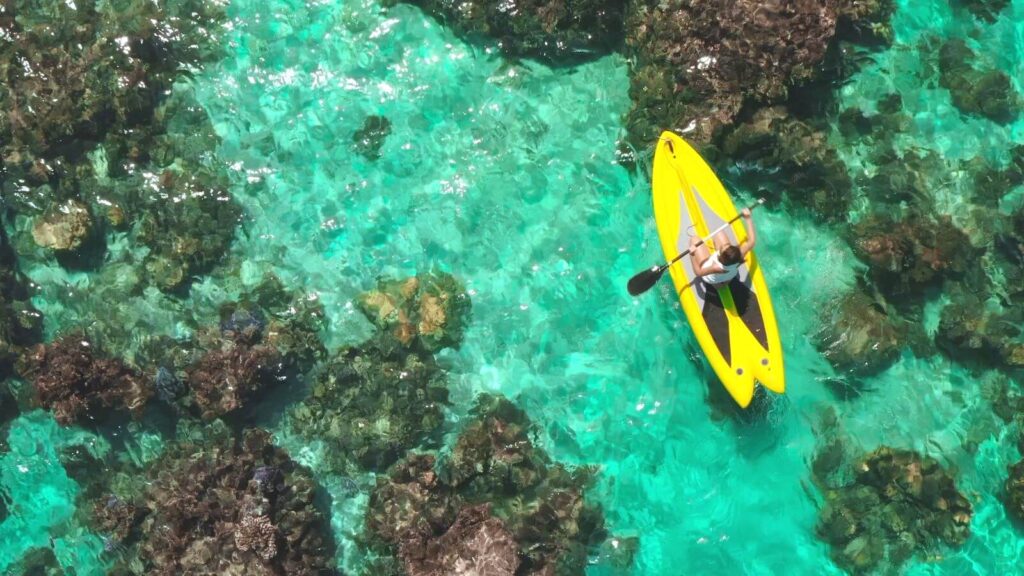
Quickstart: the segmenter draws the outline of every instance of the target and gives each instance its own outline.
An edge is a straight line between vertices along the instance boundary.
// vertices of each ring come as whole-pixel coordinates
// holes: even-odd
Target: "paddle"
[[[632,296],[637,296],[647,291],[656,284],[666,270],[673,264],[688,255],[692,252],[692,248],[686,250],[678,255],[666,264],[659,266],[654,266],[635,275],[628,281],[627,288],[629,292]],[[738,214],[726,223],[714,230],[707,236],[699,241],[694,248],[701,246],[720,232],[742,217],[742,212]],[[756,203],[747,207],[752,210],[765,202],[765,198],[759,198]]]

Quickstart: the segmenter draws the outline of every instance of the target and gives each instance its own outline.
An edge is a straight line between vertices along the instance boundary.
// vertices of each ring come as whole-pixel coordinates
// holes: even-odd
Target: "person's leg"
[[[697,243],[700,242],[700,238],[696,236],[691,236],[689,242],[689,248],[691,251],[691,260],[694,272],[701,270],[706,260],[710,257],[710,253],[706,243],[697,246]]]

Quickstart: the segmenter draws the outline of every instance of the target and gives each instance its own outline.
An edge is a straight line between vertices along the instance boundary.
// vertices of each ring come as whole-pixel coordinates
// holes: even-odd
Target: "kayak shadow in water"
[[[789,398],[785,395],[775,394],[758,385],[750,405],[745,409],[741,408],[730,395],[706,361],[701,366],[702,379],[707,387],[706,399],[709,407],[711,419],[718,422],[728,422],[732,423],[737,436],[736,450],[747,458],[754,458],[774,449],[780,442],[784,433],[785,421],[790,405]]]
[[[779,447],[785,434],[785,421],[791,404],[787,396],[775,394],[760,386],[756,387],[754,397],[747,409],[740,408],[727,393],[717,379],[713,379],[709,384],[708,400],[712,407],[712,419],[731,421],[737,438],[736,451],[747,458],[757,458]]]

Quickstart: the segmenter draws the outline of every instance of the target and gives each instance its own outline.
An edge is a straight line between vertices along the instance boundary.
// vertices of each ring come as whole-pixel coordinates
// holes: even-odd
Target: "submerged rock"
[[[954,225],[948,216],[934,218],[912,214],[901,220],[895,220],[889,215],[872,214],[853,225],[850,233],[855,255],[868,265],[870,278],[879,291],[896,307],[905,308],[919,303],[928,289],[940,287],[944,280],[961,278],[979,257],[981,251],[972,247],[965,233]]]
[[[859,377],[877,374],[892,365],[898,358],[904,343],[896,321],[888,316],[878,304],[861,291],[855,291],[846,295],[833,309],[828,321],[822,327],[815,342],[816,346],[837,372]]]
[[[448,399],[446,375],[429,354],[411,352],[403,349],[390,349],[374,340],[359,346],[340,350],[328,363],[319,374],[308,398],[290,412],[291,426],[302,436],[323,440],[330,451],[328,466],[343,470],[345,460],[357,462],[364,469],[383,470],[403,456],[409,450],[418,446],[436,443],[444,419],[442,410]]]
[[[751,187],[767,187],[777,194],[784,194],[795,205],[806,209],[830,221],[844,221],[847,216],[852,185],[846,166],[824,132],[792,116],[782,107],[773,107],[759,110],[750,121],[738,126],[724,139],[722,150],[744,182]]]
[[[146,378],[117,358],[103,358],[82,335],[71,334],[46,345],[38,345],[25,353],[19,363],[19,372],[31,382],[39,405],[53,412],[55,420],[65,425],[98,418],[113,410],[126,410],[138,417],[152,393],[151,385]]]
[[[816,531],[819,538],[830,544],[832,558],[841,567],[854,574],[866,574],[897,570],[914,555],[932,552],[943,546],[960,546],[968,539],[973,511],[970,502],[957,490],[954,480],[934,459],[903,450],[881,447],[863,458],[853,466],[853,481],[842,487],[826,491],[826,503],[820,514]]]
[[[459,34],[465,36],[486,36],[497,40],[499,48],[507,56],[533,58],[552,64],[566,64],[595,59],[613,51],[621,41],[625,3],[615,0],[566,0],[555,2],[540,0],[521,0],[513,6],[485,0],[471,0],[455,3],[445,0],[407,0],[440,20]]]

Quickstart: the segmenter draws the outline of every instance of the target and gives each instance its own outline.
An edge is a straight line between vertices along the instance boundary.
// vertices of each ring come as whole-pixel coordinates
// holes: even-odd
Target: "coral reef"
[[[919,303],[928,288],[939,287],[946,278],[961,278],[972,262],[976,261],[980,251],[972,247],[967,236],[946,217],[931,217],[911,214],[901,220],[895,220],[889,215],[871,214],[852,226],[850,236],[855,255],[868,265],[870,278],[879,291],[895,306],[904,308]]]
[[[461,509],[450,527],[442,535],[434,537],[410,535],[402,544],[401,551],[403,564],[409,576],[445,576],[453,574],[486,574],[490,576],[514,576],[520,564],[518,545],[501,520],[492,516],[488,503]]]
[[[16,256],[9,242],[2,220],[2,202],[0,202],[0,383],[8,376],[19,353],[24,347],[40,342],[42,335],[42,315],[31,305],[28,284],[18,271]]]
[[[865,574],[896,570],[916,553],[932,551],[942,546],[961,546],[970,534],[972,506],[957,489],[954,480],[934,459],[921,456],[913,452],[881,447],[862,458],[853,467],[853,480],[838,488],[826,490],[826,503],[820,514],[817,535],[832,546],[832,558],[841,567],[854,574]]]
[[[258,557],[265,562],[271,561],[278,553],[277,542],[278,536],[277,529],[267,515],[254,516],[250,515],[245,517],[236,525],[234,539],[236,547],[243,552],[252,552]]]
[[[1020,326],[1024,323],[1024,307],[1002,307],[990,302],[988,295],[983,291],[966,287],[957,287],[950,291],[951,301],[943,308],[935,338],[936,344],[949,355],[961,362],[1019,368],[1024,366],[1024,346],[1019,341],[1021,334]]]
[[[399,280],[380,280],[377,289],[360,295],[357,301],[360,309],[375,326],[404,346],[421,348],[433,352],[445,348],[458,348],[469,320],[471,309],[471,301],[461,283],[452,275],[442,272],[430,272]]]
[[[497,40],[499,48],[508,56],[533,58],[553,64],[569,64],[597,58],[614,50],[621,43],[625,3],[614,0],[563,0],[556,2],[529,0],[518,2],[514,7],[489,1],[473,0],[455,3],[447,0],[408,0],[443,22],[458,34],[471,37],[487,36]]]
[[[5,3],[5,16],[0,22],[7,41],[0,50],[0,73],[4,79],[0,95],[4,112],[0,127],[0,142],[5,142],[4,165],[14,173],[23,166],[45,172],[51,168],[42,160],[63,156],[72,163],[109,131],[125,130],[148,123],[156,104],[178,75],[181,67],[197,64],[215,48],[203,26],[218,17],[218,7],[195,1],[176,3],[141,3],[126,11],[94,2],[77,3],[45,2],[45,7],[36,2],[15,0]],[[158,27],[153,22],[166,22],[169,29]]]
[[[105,535],[109,546],[118,545],[128,545],[136,541],[139,536],[138,528],[145,516],[151,511],[111,494],[94,502],[92,510],[93,523],[96,529]]]
[[[845,139],[849,140],[849,145],[854,146],[862,142],[871,145],[876,145],[876,149],[883,150],[887,153],[893,150],[893,137],[908,130],[912,124],[912,120],[903,110],[902,98],[899,93],[890,93],[876,101],[876,113],[868,115],[858,107],[849,107],[840,112],[836,122],[840,133]]]
[[[1002,11],[1010,4],[1010,0],[954,0],[952,5],[964,8],[976,17],[986,22],[991,23],[996,21]]]
[[[893,39],[893,32],[890,20],[896,8],[895,0],[840,0],[837,4],[837,13],[836,38],[843,41],[848,41],[860,45],[876,47],[890,44]]]
[[[181,2],[140,3],[128,9],[89,1],[79,5],[55,2],[44,9],[27,2],[8,2],[2,24],[7,41],[0,51],[0,74],[5,79],[0,97],[5,112],[0,119],[0,139],[5,170],[0,174],[0,187],[10,207],[23,216],[36,216],[32,234],[37,245],[54,252],[65,266],[95,267],[101,264],[106,228],[133,231],[133,239],[151,248],[145,264],[149,281],[166,291],[182,291],[195,276],[208,272],[227,252],[241,211],[227,192],[226,169],[208,158],[217,141],[205,114],[185,88],[172,90],[175,79],[221,50],[212,32],[223,15],[221,5],[188,0]]]
[[[151,203],[139,222],[139,241],[151,248],[144,265],[151,282],[162,290],[172,292],[185,288],[195,276],[207,273],[224,257],[233,239],[234,231],[241,217],[240,208],[227,191],[228,184],[225,174],[198,166],[188,166],[180,173],[168,169],[163,171],[160,180],[160,203]]]
[[[259,392],[273,384],[276,380],[284,378],[284,369],[281,358],[274,348],[263,345],[248,346],[241,344],[208,352],[187,370],[187,377],[193,400],[203,419],[210,420],[236,410],[258,397]]]
[[[232,439],[224,429],[200,445],[186,441],[171,446],[149,473],[151,481],[145,495],[145,506],[150,512],[140,526],[139,549],[148,574],[242,575],[275,574],[317,575],[334,573],[334,547],[327,521],[314,505],[316,487],[308,471],[295,463],[282,451],[271,444],[270,437],[264,430],[246,430],[241,440]]]
[[[239,302],[223,306],[220,311],[220,329],[223,336],[237,342],[248,343],[261,342],[275,349],[287,366],[299,372],[306,372],[317,362],[324,358],[327,353],[320,338],[324,323],[324,309],[318,299],[302,294],[293,294],[287,291],[276,277],[268,276]]]
[[[340,350],[320,372],[308,398],[290,412],[291,427],[304,437],[323,440],[330,451],[327,466],[343,470],[345,461],[353,461],[367,469],[384,470],[411,449],[424,444],[436,443],[444,419],[442,409],[448,398],[446,376],[430,354],[410,352],[404,349],[387,347],[375,339],[358,346]]]
[[[302,436],[323,441],[329,449],[326,466],[334,470],[344,470],[350,461],[365,469],[383,471],[414,447],[432,445],[438,442],[443,420],[443,407],[448,401],[447,376],[434,359],[433,353],[445,347],[456,348],[460,345],[471,307],[470,299],[461,284],[451,275],[444,273],[427,273],[395,281],[381,280],[377,289],[360,295],[356,304],[377,329],[374,335],[362,344],[341,349],[320,369],[308,398],[289,413],[290,427]]]
[[[413,455],[396,465],[387,478],[380,477],[371,497],[366,521],[370,537],[395,548],[408,574],[435,574],[429,570],[453,561],[464,547],[471,547],[475,554],[494,556],[498,574],[583,574],[589,549],[605,538],[602,512],[585,501],[583,494],[590,481],[591,471],[585,468],[572,471],[554,462],[530,440],[532,425],[524,413],[502,397],[482,395],[472,411],[473,418],[461,432],[449,458],[437,464],[431,455]],[[490,533],[497,542],[481,537]]]
[[[198,330],[194,338],[182,340],[156,339],[138,353],[154,376],[156,394],[162,402],[192,411],[207,420],[227,415],[256,403],[273,388],[292,385],[327,354],[319,337],[323,322],[323,308],[317,299],[289,294],[275,277],[266,277],[262,283],[236,301],[223,304],[219,312],[219,324]]]
[[[77,200],[72,199],[52,207],[35,221],[32,231],[33,238],[39,246],[57,251],[67,251],[79,249],[86,241],[92,232],[93,228],[93,221],[87,206]]]
[[[948,174],[949,168],[938,154],[932,151],[925,152],[909,151],[897,154],[890,148],[882,148],[871,158],[877,169],[871,177],[863,176],[857,180],[866,196],[872,201],[872,205],[878,208],[906,203],[928,209],[934,204],[932,193],[936,189],[940,175]]]
[[[1008,74],[995,69],[977,69],[974,64],[976,57],[975,53],[963,40],[955,38],[945,41],[939,50],[940,85],[950,91],[953,103],[961,112],[984,117],[999,123],[1008,123],[1018,116],[1021,100],[1013,88]]]
[[[840,12],[836,2],[803,1],[768,5],[757,2],[704,2],[639,0],[631,4],[626,22],[626,53],[634,62],[630,93],[633,105],[626,122],[630,142],[637,148],[646,147],[666,127],[685,130],[690,139],[701,145],[709,143],[736,120],[746,103],[763,105],[783,102],[791,87],[814,79],[833,39]],[[871,11],[859,12],[848,3],[841,12],[852,23],[857,16],[868,17]],[[868,26],[863,20],[857,19],[857,28]]]
[[[980,204],[998,204],[1001,199],[1007,195],[1015,188],[1024,184],[1024,145],[1019,145],[1010,149],[1010,161],[1006,167],[997,166],[982,158],[975,158],[966,163],[965,168],[970,175],[975,200]]]
[[[807,209],[829,221],[846,220],[852,184],[845,165],[823,131],[791,116],[783,106],[760,109],[748,122],[738,126],[723,140],[722,149],[732,166],[731,170],[740,176],[740,180],[750,187],[763,187],[777,195],[784,193],[793,204]]]
[[[55,420],[65,425],[101,417],[111,410],[126,410],[138,417],[152,393],[151,385],[146,378],[117,358],[103,358],[93,345],[80,334],[69,334],[50,344],[38,345],[24,353],[18,364],[19,372],[32,383],[38,404],[54,413]]]
[[[366,118],[362,127],[354,133],[352,139],[354,151],[372,161],[379,159],[380,155],[380,150],[391,131],[391,122],[385,116],[371,115]]]
[[[1004,495],[1003,499],[1008,515],[1014,518],[1018,521],[1024,521],[1024,459],[1009,467],[1009,473],[1004,485]]]

